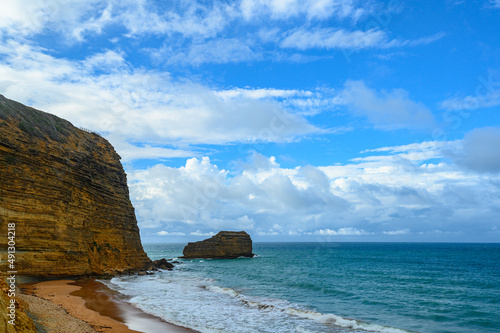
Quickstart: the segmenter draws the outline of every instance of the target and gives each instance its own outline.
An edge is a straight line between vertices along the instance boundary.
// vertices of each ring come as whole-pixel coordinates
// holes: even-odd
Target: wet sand
[[[93,279],[76,281],[72,280],[59,280],[40,282],[23,285],[24,294],[31,294],[56,304],[66,310],[68,314],[89,324],[96,332],[111,333],[128,333],[133,332],[154,333],[158,332],[173,333],[197,332],[193,330],[168,323],[156,317],[143,312],[137,308],[125,302],[119,300],[116,293],[100,282]]]

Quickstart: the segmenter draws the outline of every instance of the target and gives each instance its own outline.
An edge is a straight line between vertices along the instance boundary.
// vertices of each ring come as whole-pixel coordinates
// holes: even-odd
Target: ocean
[[[111,288],[118,291],[133,305],[167,321],[203,332],[391,332],[434,332],[439,333],[500,332],[500,244],[396,243],[317,243],[254,243],[254,252],[258,257],[227,260],[181,260],[172,271],[162,271],[153,275],[116,277],[104,282]],[[182,255],[183,244],[145,244],[144,247],[151,259],[176,258]]]

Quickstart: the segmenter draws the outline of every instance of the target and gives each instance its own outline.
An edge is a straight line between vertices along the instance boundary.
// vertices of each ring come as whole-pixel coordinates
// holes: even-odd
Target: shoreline
[[[57,321],[69,322],[72,316],[77,320],[69,324],[80,327],[72,332],[127,333],[151,333],[155,332],[176,333],[193,333],[197,331],[167,322],[160,318],[147,313],[124,301],[120,300],[116,297],[119,293],[110,289],[102,283],[94,279],[74,280],[70,279],[27,283],[19,286],[22,291],[21,297],[30,305],[30,313],[34,315],[39,323],[50,330],[51,326],[58,327]],[[50,318],[49,313],[55,313],[56,309],[49,304],[42,301],[49,302],[63,309],[62,313],[58,313],[56,318]],[[87,324],[92,330],[81,323],[76,321],[81,321]],[[53,311],[47,311],[50,307]],[[69,316],[63,319],[64,315]]]

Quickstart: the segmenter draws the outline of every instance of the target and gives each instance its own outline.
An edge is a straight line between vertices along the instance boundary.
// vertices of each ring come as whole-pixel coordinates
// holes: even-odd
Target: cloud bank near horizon
[[[274,157],[267,157],[255,152],[246,161],[238,161],[244,166],[236,173],[218,167],[207,157],[189,159],[183,167],[175,168],[160,164],[147,169],[129,173],[131,195],[145,234],[164,236],[184,236],[183,230],[194,229],[207,233],[222,229],[246,230],[261,239],[271,236],[322,240],[353,239],[377,240],[394,238],[399,240],[416,241],[427,239],[443,240],[466,236],[475,239],[486,232],[494,239],[500,231],[489,220],[491,209],[500,205],[500,183],[498,177],[490,177],[471,171],[467,163],[479,163],[477,153],[468,146],[474,144],[477,135],[500,135],[500,128],[485,128],[463,140],[450,142],[427,142],[403,146],[385,147],[343,165],[323,166],[303,166],[290,169],[281,167]],[[430,162],[442,158],[445,152],[454,151],[458,163]],[[499,168],[496,159],[490,166]],[[470,219],[477,222],[473,225],[469,224]],[[480,153],[480,158],[487,156]]]

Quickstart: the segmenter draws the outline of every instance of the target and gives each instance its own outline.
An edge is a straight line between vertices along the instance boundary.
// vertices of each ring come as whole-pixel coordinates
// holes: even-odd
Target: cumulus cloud
[[[244,230],[262,237],[326,236],[339,237],[347,236],[374,237],[387,235],[397,237],[433,234],[437,223],[445,234],[456,229],[467,230],[472,234],[477,232],[475,225],[485,228],[491,227],[491,222],[500,217],[497,207],[500,203],[498,192],[500,175],[484,177],[479,173],[474,173],[443,161],[443,149],[455,149],[457,142],[433,142],[382,148],[373,151],[376,155],[365,156],[349,163],[329,166],[304,166],[289,169],[281,167],[276,158],[254,153],[236,173],[217,167],[208,157],[188,159],[185,166],[177,168],[158,165],[148,169],[134,171],[129,174],[131,197],[136,208],[142,230],[146,232],[168,225],[174,230],[203,230],[210,233],[225,228],[231,230]]]
[[[144,221],[146,225],[155,227],[164,223],[179,223],[197,228],[208,227],[214,230],[223,228],[252,230],[261,232],[278,231],[283,232],[285,227],[279,227],[276,221],[283,221],[288,231],[308,220],[313,220],[328,212],[345,210],[347,203],[329,191],[329,182],[322,170],[312,167],[293,169],[282,169],[273,159],[256,154],[248,167],[235,176],[211,163],[208,157],[189,159],[184,167],[176,168],[158,165],[148,169],[129,173],[130,189],[138,215],[139,221]]]
[[[434,117],[429,109],[422,103],[416,102],[410,99],[408,93],[401,89],[394,90],[389,92],[386,91],[378,92],[366,86],[363,81],[347,81],[341,95],[344,102],[355,115],[365,117],[377,128],[389,130],[394,129],[428,129],[433,127],[434,123]]]
[[[448,154],[460,165],[477,172],[496,173],[500,173],[500,155],[498,147],[500,147],[500,127],[486,127],[484,128],[477,128],[466,134],[459,147],[454,150],[449,150]]]

